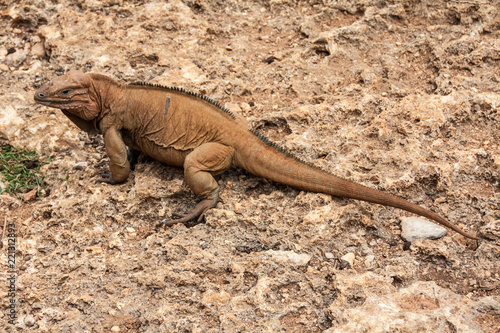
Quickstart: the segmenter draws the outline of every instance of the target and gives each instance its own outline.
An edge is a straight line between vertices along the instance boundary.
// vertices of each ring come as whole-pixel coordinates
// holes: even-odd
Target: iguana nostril
[[[42,98],[46,97],[44,96],[46,95],[42,93],[38,93],[38,96]]]

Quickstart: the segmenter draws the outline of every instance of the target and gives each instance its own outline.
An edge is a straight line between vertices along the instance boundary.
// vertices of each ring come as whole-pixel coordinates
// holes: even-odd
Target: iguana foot
[[[177,213],[173,213],[172,216],[178,218],[172,219],[165,219],[160,222],[162,224],[166,227],[166,226],[170,226],[174,224],[181,223],[185,223],[197,219],[196,223],[201,223],[202,220],[206,211],[216,206],[218,200],[210,199],[205,199],[198,203],[195,207],[193,212],[186,213],[182,214]]]
[[[100,173],[102,177],[96,180],[97,183],[102,182],[110,184],[116,184],[117,182],[113,180],[112,173],[109,171],[111,170],[106,170]]]

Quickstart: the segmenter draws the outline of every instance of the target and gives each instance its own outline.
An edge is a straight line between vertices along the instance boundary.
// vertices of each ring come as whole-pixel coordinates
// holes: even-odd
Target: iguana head
[[[51,107],[61,109],[66,115],[70,114],[86,121],[93,120],[98,117],[100,110],[97,100],[91,77],[83,72],[76,70],[71,70],[67,74],[55,78],[51,81],[38,89],[35,93],[34,98],[37,103]]]

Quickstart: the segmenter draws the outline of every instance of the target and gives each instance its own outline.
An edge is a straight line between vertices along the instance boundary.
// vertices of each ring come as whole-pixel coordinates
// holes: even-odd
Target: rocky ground
[[[110,1],[73,1],[8,0],[0,2],[0,136],[3,143],[37,150],[48,163],[42,167],[47,185],[42,196],[27,202],[6,194],[0,195],[0,221],[16,223],[17,324],[8,325],[8,282],[2,277],[0,321],[7,331],[62,332],[498,332],[500,328],[500,7],[497,1],[400,1],[366,0],[348,1],[238,0]],[[197,200],[183,182],[182,171],[143,157],[127,183],[114,186],[95,182],[108,163],[101,138],[80,132],[60,111],[33,104],[34,89],[70,69],[98,72],[126,82],[144,81],[179,86],[210,96],[245,116],[257,129],[299,157],[337,175],[400,196],[436,211],[466,230],[482,237],[476,244],[451,231],[442,239],[405,242],[401,237],[401,218],[412,214],[377,205],[301,191],[260,179],[238,169],[221,175],[222,201],[206,215],[206,222],[189,228],[179,224],[165,230],[156,223],[174,212],[189,210]],[[7,252],[5,243],[0,255],[0,270],[7,272]]]

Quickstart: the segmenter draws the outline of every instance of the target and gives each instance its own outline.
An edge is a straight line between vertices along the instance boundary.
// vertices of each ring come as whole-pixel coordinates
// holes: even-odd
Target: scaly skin
[[[245,119],[232,113],[212,100],[180,89],[140,84],[124,85],[100,74],[85,74],[80,71],[70,71],[65,75],[56,78],[36,91],[34,98],[37,103],[60,109],[81,129],[87,132],[100,132],[104,137],[105,146],[110,160],[110,175],[99,180],[113,184],[126,181],[131,168],[131,160],[140,151],[163,163],[184,168],[186,182],[193,192],[203,199],[191,213],[180,215],[179,219],[164,221],[166,225],[185,222],[195,219],[201,220],[206,211],[216,206],[219,196],[219,187],[213,176],[222,173],[232,167],[240,167],[255,175],[303,190],[362,200],[402,209],[431,219],[471,239],[479,239],[465,232],[435,213],[395,196],[341,179],[298,160],[274,145],[257,133],[252,132]]]

